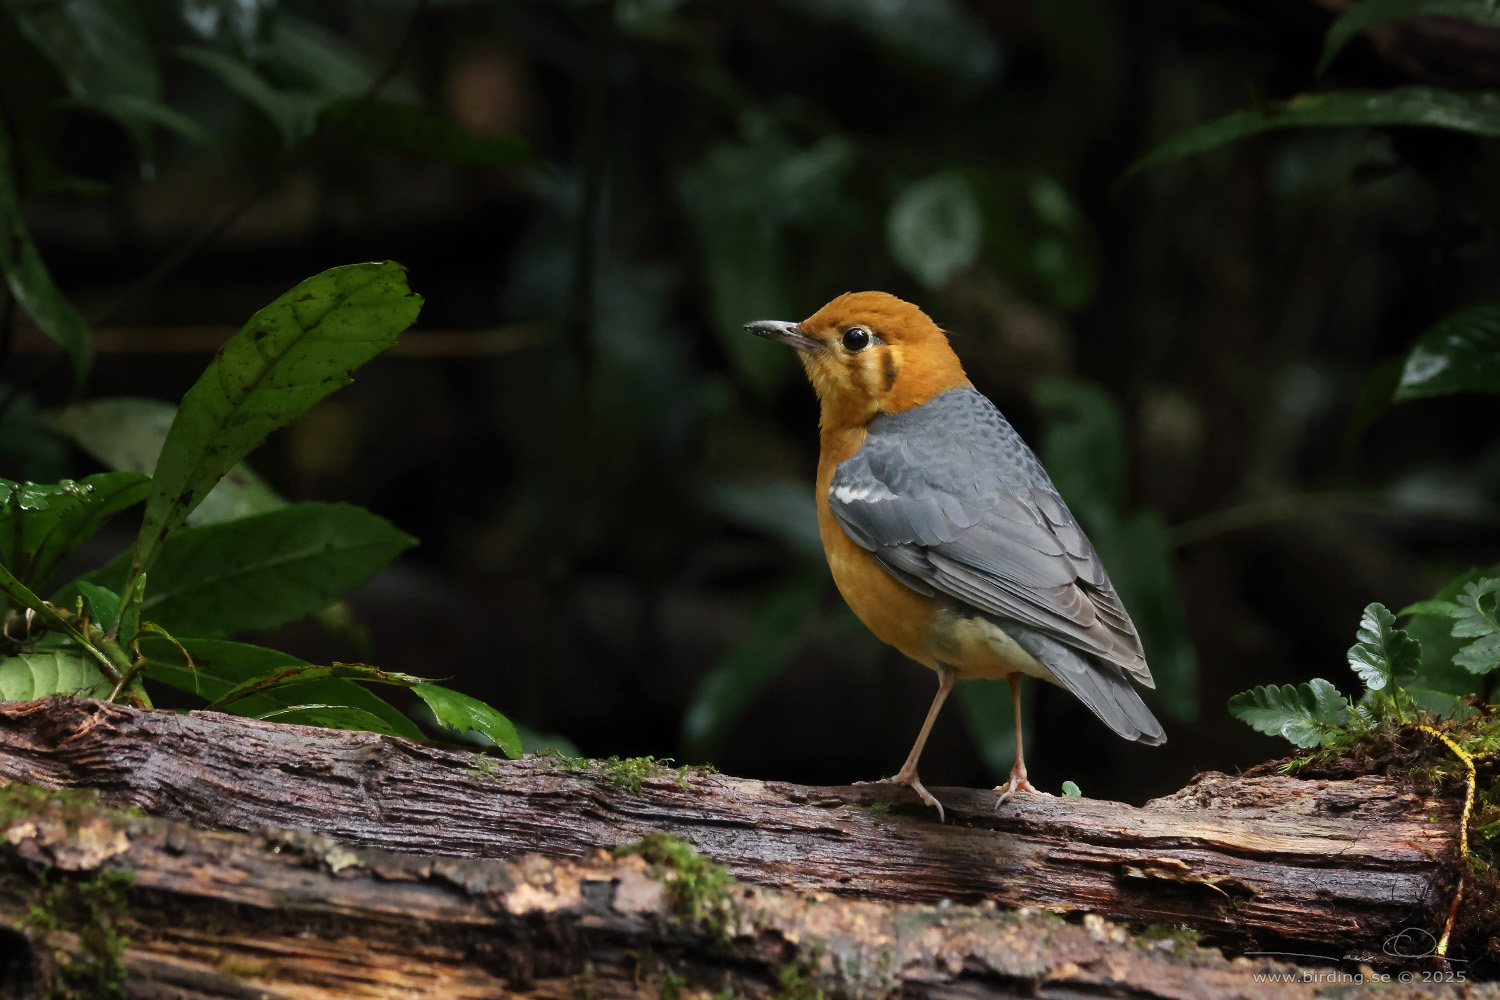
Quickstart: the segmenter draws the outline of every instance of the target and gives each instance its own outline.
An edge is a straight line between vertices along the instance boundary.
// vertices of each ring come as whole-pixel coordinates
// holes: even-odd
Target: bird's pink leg
[[[1022,674],[1016,673],[1007,675],[1006,679],[1011,688],[1014,718],[1015,742],[1015,760],[1008,784],[994,789],[999,795],[997,805],[1008,802],[1019,790],[1041,795],[1050,795],[1032,785],[1028,779],[1024,759],[1020,688]]]
[[[901,769],[895,776],[881,780],[885,783],[906,785],[912,788],[926,805],[938,809],[940,822],[946,821],[942,804],[921,784],[917,769],[918,761],[941,707],[954,686],[956,675],[952,669],[944,667],[939,670],[940,686],[913,747]]]

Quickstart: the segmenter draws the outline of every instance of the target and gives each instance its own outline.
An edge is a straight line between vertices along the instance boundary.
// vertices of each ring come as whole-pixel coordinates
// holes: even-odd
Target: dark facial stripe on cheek
[[[882,371],[884,382],[884,392],[890,392],[893,387],[897,377],[897,366],[893,354],[888,350],[881,350],[881,357]]]

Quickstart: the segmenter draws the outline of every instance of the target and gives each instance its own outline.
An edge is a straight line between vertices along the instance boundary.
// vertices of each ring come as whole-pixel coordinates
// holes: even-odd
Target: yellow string
[[[1468,829],[1476,787],[1476,771],[1472,758],[1450,737],[1429,726],[1417,725],[1416,729],[1423,731],[1441,740],[1462,761],[1467,773],[1465,800],[1460,822],[1459,877],[1455,895],[1443,933],[1435,951],[1437,957],[1445,957],[1463,888],[1464,875],[1467,869],[1468,849]]]

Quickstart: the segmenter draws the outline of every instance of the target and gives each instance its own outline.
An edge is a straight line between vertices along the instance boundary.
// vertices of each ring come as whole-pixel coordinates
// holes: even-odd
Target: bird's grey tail
[[[1023,626],[1007,623],[1001,627],[1025,649],[1050,669],[1058,683],[1082,701],[1096,716],[1121,737],[1155,746],[1167,741],[1163,728],[1136,691],[1123,668],[1075,649],[1046,635]]]

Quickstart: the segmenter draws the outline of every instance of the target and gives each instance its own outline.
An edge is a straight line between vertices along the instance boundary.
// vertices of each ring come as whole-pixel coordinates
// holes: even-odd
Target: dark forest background
[[[427,305],[398,347],[255,454],[250,464],[286,498],[360,503],[422,541],[349,601],[361,631],[303,622],[254,639],[317,662],[353,658],[437,678],[490,702],[527,730],[526,739],[594,756],[656,754],[764,778],[838,784],[892,773],[904,758],[935,688],[935,677],[873,640],[843,606],[824,567],[811,512],[817,405],[791,354],[741,332],[746,320],[803,318],[844,290],[885,289],[919,304],[948,330],[973,380],[1032,442],[1099,547],[1146,639],[1169,743],[1157,750],[1120,742],[1063,690],[1028,684],[1031,779],[1136,802],[1177,788],[1196,770],[1244,768],[1286,748],[1228,717],[1224,701],[1243,688],[1340,674],[1363,606],[1418,601],[1468,567],[1496,562],[1500,462],[1493,397],[1461,396],[1379,407],[1383,377],[1423,331],[1463,308],[1499,301],[1500,146],[1481,129],[1347,126],[1272,130],[1131,172],[1160,143],[1197,125],[1309,91],[1500,88],[1500,32],[1463,20],[1389,24],[1352,40],[1317,73],[1337,0],[975,0],[514,0],[431,2],[0,0],[0,101],[23,218],[57,284],[93,323],[99,356],[80,387],[64,353],[0,290],[0,476],[50,481],[102,468],[57,427],[59,407],[117,396],[177,401],[215,350],[252,312],[312,273],[357,260],[400,260]],[[995,784],[1010,766],[1006,686],[973,683],[939,721],[921,768],[929,786]],[[130,545],[127,526],[99,535],[75,562],[94,566]]]

